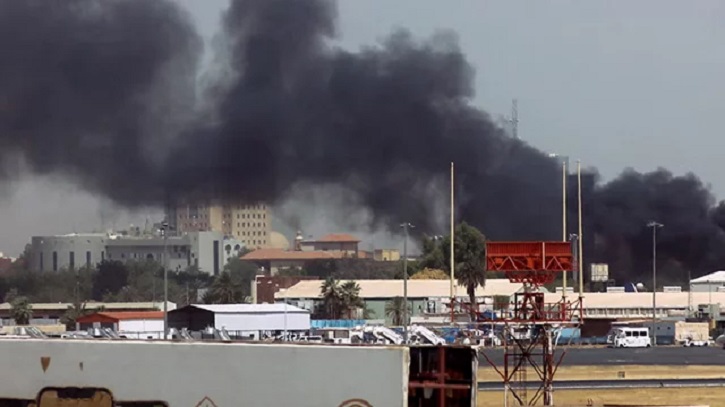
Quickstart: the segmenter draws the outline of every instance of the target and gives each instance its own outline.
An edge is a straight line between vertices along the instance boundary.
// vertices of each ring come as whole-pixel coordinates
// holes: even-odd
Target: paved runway
[[[571,348],[561,347],[557,348],[557,356],[562,350],[566,352],[561,366],[594,365],[721,365],[725,368],[725,350],[719,347],[691,347],[669,347],[645,348],[627,348],[623,349],[605,348]],[[503,349],[481,349],[497,365],[503,365]],[[479,366],[483,367],[488,365],[486,359],[481,355]]]

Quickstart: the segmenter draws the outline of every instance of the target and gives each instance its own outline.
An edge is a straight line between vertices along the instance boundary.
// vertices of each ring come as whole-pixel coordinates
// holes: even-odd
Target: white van
[[[619,327],[611,330],[607,338],[607,342],[610,347],[622,348],[631,347],[651,347],[651,341],[648,328],[641,328]]]

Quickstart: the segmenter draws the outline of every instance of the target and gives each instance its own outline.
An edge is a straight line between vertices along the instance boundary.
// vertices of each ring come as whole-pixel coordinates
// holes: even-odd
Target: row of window
[[[57,251],[52,251],[52,271],[58,271],[58,255]],[[75,252],[71,251],[69,254],[69,268],[75,268],[76,264],[75,259]],[[86,250],[86,254],[85,265],[89,268],[91,266],[92,260],[91,252]],[[42,251],[39,255],[39,260],[40,270],[44,270],[44,254]],[[101,251],[101,261],[105,260],[105,252]]]
[[[236,217],[238,219],[266,219],[266,213],[244,213],[240,214],[238,213]],[[225,214],[224,217],[226,218],[230,218],[233,216],[230,214]]]

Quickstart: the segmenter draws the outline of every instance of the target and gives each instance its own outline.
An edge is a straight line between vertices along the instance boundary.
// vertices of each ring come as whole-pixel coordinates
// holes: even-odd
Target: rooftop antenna
[[[514,139],[519,139],[518,132],[518,121],[519,123],[518,114],[518,108],[517,99],[513,99],[512,101],[511,124],[512,130],[512,134]]]

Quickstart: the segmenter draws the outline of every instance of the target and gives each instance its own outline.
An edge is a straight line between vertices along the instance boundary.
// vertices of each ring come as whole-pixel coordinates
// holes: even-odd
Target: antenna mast
[[[518,108],[517,99],[513,99],[512,102],[511,122],[512,130],[512,134],[514,139],[519,139],[518,132],[518,121],[519,123],[518,114]]]

